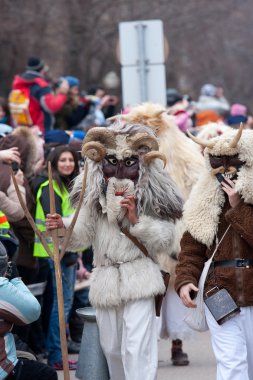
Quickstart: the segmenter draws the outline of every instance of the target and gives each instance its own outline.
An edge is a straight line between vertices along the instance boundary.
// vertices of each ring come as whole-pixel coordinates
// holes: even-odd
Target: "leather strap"
[[[145,256],[150,258],[154,261],[152,257],[149,254],[146,248],[143,244],[139,242],[139,240],[130,233],[128,229],[122,226],[121,223],[118,222],[119,227],[122,232],[144,253]]]
[[[230,268],[228,267],[243,268],[248,268],[253,267],[253,259],[241,259],[237,258],[239,259],[230,260],[226,260],[216,261],[212,262],[211,266],[212,268],[221,267],[225,267]]]

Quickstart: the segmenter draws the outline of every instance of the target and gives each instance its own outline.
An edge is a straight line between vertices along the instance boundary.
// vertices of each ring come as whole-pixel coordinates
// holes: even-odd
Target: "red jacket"
[[[28,71],[23,74],[15,76],[12,87],[13,90],[18,89],[25,93],[29,97],[30,101],[29,106],[29,110],[32,121],[34,125],[38,125],[43,135],[45,131],[52,129],[53,123],[53,114],[59,111],[63,107],[68,97],[64,94],[53,95],[50,85],[39,73]]]

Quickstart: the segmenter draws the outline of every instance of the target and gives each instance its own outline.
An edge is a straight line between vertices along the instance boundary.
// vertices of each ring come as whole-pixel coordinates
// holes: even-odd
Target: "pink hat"
[[[237,116],[239,115],[246,116],[247,112],[247,110],[246,106],[245,106],[241,104],[237,103],[238,104],[233,104],[231,107],[230,112],[231,116]]]

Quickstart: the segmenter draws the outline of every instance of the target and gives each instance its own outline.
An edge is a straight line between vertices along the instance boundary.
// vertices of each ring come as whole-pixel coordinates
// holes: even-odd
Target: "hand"
[[[197,292],[198,292],[198,288],[193,284],[191,283],[187,283],[189,284],[183,285],[180,289],[180,290],[179,294],[182,301],[185,306],[191,308],[195,308],[197,307],[196,303],[192,301],[190,294],[192,291]]]
[[[55,213],[53,214],[47,214],[46,219],[46,226],[47,230],[53,230],[61,228],[65,228],[64,227],[63,221],[61,215]]]
[[[23,172],[19,169],[15,176],[16,181],[18,185],[23,186],[24,184],[24,177]],[[12,182],[12,177],[11,179],[11,184]]]
[[[136,211],[136,206],[135,197],[133,196],[128,196],[121,201],[121,207],[127,209],[127,215],[126,215],[131,224],[135,224],[139,222]]]
[[[19,273],[16,265],[14,262],[9,262],[8,265],[7,271],[5,277],[9,279],[9,281],[10,281],[15,278],[19,277]]]
[[[232,208],[236,207],[240,202],[241,201],[241,197],[239,193],[235,190],[235,181],[233,181],[226,177],[226,181],[228,184],[224,183],[226,182],[221,182],[221,184],[222,188],[227,195],[228,195],[229,201],[230,204]]]
[[[101,108],[109,105],[116,105],[118,102],[118,98],[115,96],[109,95],[105,95],[101,100]]]
[[[18,163],[19,164],[21,163],[20,154],[17,147],[12,147],[12,148],[0,151],[0,161],[2,161],[8,164],[10,164],[14,161]]]
[[[80,268],[79,268],[76,273],[77,277],[77,279],[81,281],[82,280],[91,278],[90,277],[91,273],[84,267]]]

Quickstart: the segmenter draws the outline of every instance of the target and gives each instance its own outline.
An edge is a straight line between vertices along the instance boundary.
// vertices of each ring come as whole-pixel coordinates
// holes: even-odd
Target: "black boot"
[[[182,341],[179,339],[177,339],[172,341],[172,346],[171,350],[172,356],[171,355],[172,364],[176,366],[184,366],[189,364],[188,355],[182,351]]]

